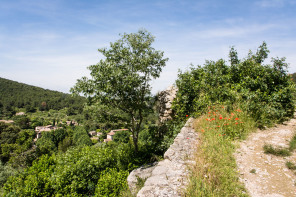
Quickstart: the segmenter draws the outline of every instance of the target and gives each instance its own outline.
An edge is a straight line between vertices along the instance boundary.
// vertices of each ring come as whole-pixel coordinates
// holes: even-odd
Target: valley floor
[[[289,121],[275,127],[264,130],[258,130],[257,132],[250,134],[245,141],[241,142],[240,147],[236,152],[235,156],[240,176],[240,180],[244,183],[251,197],[287,197],[296,196],[296,176],[294,172],[286,167],[286,161],[296,162],[296,152],[292,153],[292,156],[286,157],[277,156],[269,154],[265,154],[263,148],[264,144],[270,144],[276,147],[277,146],[288,147],[290,141],[294,135],[296,130],[296,119],[294,118]]]

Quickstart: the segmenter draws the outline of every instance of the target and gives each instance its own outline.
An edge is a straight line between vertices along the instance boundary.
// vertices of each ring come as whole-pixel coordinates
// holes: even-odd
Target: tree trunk
[[[135,152],[138,153],[138,137],[133,135],[133,140],[135,148]]]

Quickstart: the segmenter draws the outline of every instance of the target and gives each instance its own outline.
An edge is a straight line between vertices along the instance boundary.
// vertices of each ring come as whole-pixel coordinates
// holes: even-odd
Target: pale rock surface
[[[159,108],[159,116],[160,122],[163,122],[168,120],[171,119],[173,112],[171,108],[172,104],[173,101],[176,96],[177,90],[177,88],[173,86],[171,86],[166,89],[167,90],[162,91],[158,94]]]
[[[143,188],[138,192],[137,197],[176,197],[182,195],[182,191],[188,180],[187,176],[189,172],[188,168],[193,162],[193,154],[196,150],[198,139],[198,135],[192,127],[192,124],[194,119],[190,118],[181,130],[168,150],[164,153],[164,160],[160,161],[155,167],[152,171],[151,176],[146,181]]]
[[[151,176],[152,172],[155,168],[157,164],[157,162],[155,162],[155,163],[147,165],[141,166],[141,167],[134,170],[130,173],[127,179],[128,184],[130,189],[133,194],[135,194],[136,190],[137,190],[136,185],[138,181],[138,178],[145,179],[146,179]]]

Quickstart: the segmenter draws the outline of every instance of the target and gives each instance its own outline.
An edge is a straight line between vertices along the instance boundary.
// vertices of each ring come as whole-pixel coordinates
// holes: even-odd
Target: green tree
[[[76,126],[73,134],[73,141],[76,146],[81,146],[85,145],[90,146],[92,145],[92,143],[88,135],[88,134],[84,128],[80,126],[77,127]]]
[[[138,151],[138,136],[145,112],[151,109],[151,87],[149,83],[152,79],[158,78],[168,58],[163,58],[163,52],[155,50],[151,45],[154,41],[154,37],[150,33],[145,30],[139,30],[137,33],[123,34],[121,39],[113,43],[110,43],[110,49],[104,48],[97,50],[105,56],[99,63],[88,67],[91,72],[90,74],[92,79],[84,77],[78,81],[74,88],[70,89],[72,93],[85,93],[83,94],[89,98],[90,103],[98,103],[116,107],[123,113],[128,114],[128,125],[133,136],[133,140],[136,152]]]
[[[130,134],[129,131],[119,131],[114,135],[113,139],[115,142],[119,142],[128,143],[129,141]]]

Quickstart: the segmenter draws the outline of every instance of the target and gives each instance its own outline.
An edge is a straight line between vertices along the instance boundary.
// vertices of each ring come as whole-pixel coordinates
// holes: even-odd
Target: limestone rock
[[[195,152],[198,135],[192,127],[193,118],[190,118],[175,139],[173,144],[170,147],[164,154],[164,160],[159,162],[153,169],[151,172],[151,175],[146,181],[143,188],[138,192],[137,197],[163,197],[167,196],[172,197],[182,196],[182,190],[187,183],[188,165],[193,164],[193,153]]]
[[[157,162],[154,163],[142,166],[141,167],[134,170],[130,173],[127,179],[128,184],[130,189],[133,194],[135,194],[136,190],[137,190],[137,186],[136,185],[138,181],[138,178],[145,179],[146,179],[151,176],[152,171],[153,171],[157,164]]]
[[[171,108],[172,107],[172,103],[175,97],[176,97],[177,89],[177,88],[173,86],[169,86],[165,91],[161,91],[158,95],[159,107],[158,112],[159,110],[159,116],[160,122],[163,122],[168,120],[172,118],[173,112]]]

